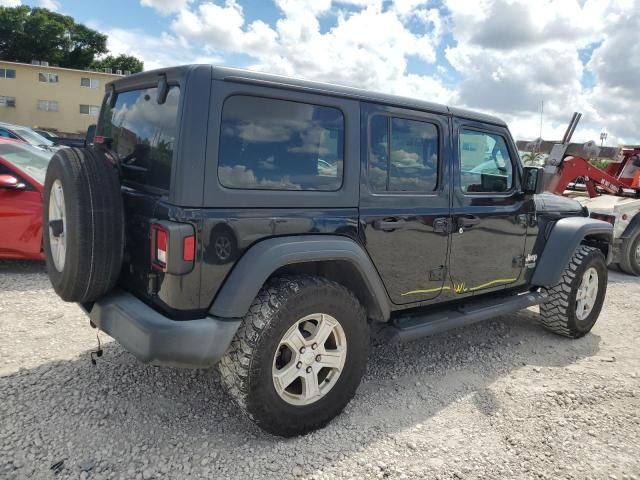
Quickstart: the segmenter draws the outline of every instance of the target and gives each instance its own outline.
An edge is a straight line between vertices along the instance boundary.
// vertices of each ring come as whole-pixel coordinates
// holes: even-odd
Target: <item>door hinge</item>
[[[429,280],[432,281],[444,281],[447,270],[446,266],[438,266],[440,267],[430,270],[429,275]]]
[[[443,233],[448,234],[449,232],[449,227],[450,223],[449,218],[443,217],[439,218],[434,219],[433,224],[433,228],[434,232],[439,233]]]

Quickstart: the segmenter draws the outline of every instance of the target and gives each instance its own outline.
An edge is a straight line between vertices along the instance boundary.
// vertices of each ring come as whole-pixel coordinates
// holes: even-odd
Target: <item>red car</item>
[[[39,260],[44,258],[42,250],[42,213],[43,185],[47,167],[53,152],[43,151],[26,143],[0,138],[0,258],[27,259]]]

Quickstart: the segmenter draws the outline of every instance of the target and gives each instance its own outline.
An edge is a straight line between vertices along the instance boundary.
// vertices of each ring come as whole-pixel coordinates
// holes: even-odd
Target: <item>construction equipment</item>
[[[545,164],[545,190],[562,195],[567,189],[578,190],[585,189],[591,198],[604,193],[613,195],[640,198],[640,187],[637,174],[640,169],[640,149],[634,150],[623,150],[613,147],[599,147],[593,140],[582,144],[570,143],[571,138],[581,118],[581,113],[575,112],[561,142],[545,141],[541,139],[533,141],[517,141],[518,150],[548,154],[549,156]],[[594,158],[609,160],[610,164],[605,172],[588,162]],[[580,178],[582,182],[575,181]]]
[[[573,197],[589,210],[591,217],[606,221],[614,225],[614,242],[613,263],[629,274],[640,276],[640,148],[626,149],[598,146],[593,140],[583,144],[571,143],[571,139],[581,118],[581,113],[575,112],[561,141],[546,141],[539,139],[532,141],[517,141],[517,148],[522,151],[542,153],[548,155],[544,168],[545,190],[555,194]],[[607,168],[603,170],[590,163],[589,159],[602,159],[610,161]]]

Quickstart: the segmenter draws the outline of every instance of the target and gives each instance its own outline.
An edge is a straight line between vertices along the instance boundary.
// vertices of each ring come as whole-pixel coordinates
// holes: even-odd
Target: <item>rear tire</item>
[[[352,293],[341,285],[323,278],[304,275],[294,275],[272,279],[259,292],[229,348],[219,364],[222,381],[228,392],[241,409],[261,428],[273,434],[288,437],[303,434],[323,426],[340,413],[353,396],[365,371],[369,346],[368,329],[364,309]],[[330,333],[327,341],[314,342],[320,337],[320,324],[329,325]],[[320,314],[324,314],[315,326],[307,320]],[[339,359],[327,372],[323,365],[333,359]],[[291,375],[288,380],[280,379],[285,369],[290,369]],[[290,340],[292,332],[298,332],[297,340]]]
[[[89,149],[64,148],[57,151],[50,161],[47,171],[44,188],[43,223],[43,243],[48,275],[55,291],[63,300],[71,302],[88,302],[93,301],[113,289],[119,275],[123,258],[124,236],[123,207],[117,170],[105,157]],[[56,199],[56,195],[63,195],[63,203]],[[65,251],[61,254],[59,247],[63,242]]]
[[[579,338],[585,335],[592,329],[600,314],[606,293],[608,273],[605,259],[601,251],[595,248],[581,245],[577,248],[564,271],[559,284],[546,290],[549,296],[548,301],[540,305],[540,321],[543,326],[554,333],[571,338]]]
[[[640,228],[636,228],[630,237],[623,241],[621,252],[620,267],[622,271],[630,275],[640,276]]]

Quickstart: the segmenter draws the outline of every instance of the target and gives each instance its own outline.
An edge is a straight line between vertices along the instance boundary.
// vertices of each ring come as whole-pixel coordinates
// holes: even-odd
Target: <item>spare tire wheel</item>
[[[109,292],[115,286],[121,269],[124,245],[124,229],[122,200],[117,169],[105,156],[91,149],[62,148],[52,157],[47,170],[44,189],[43,216],[43,241],[49,278],[55,291],[63,300],[73,302],[90,302]]]

